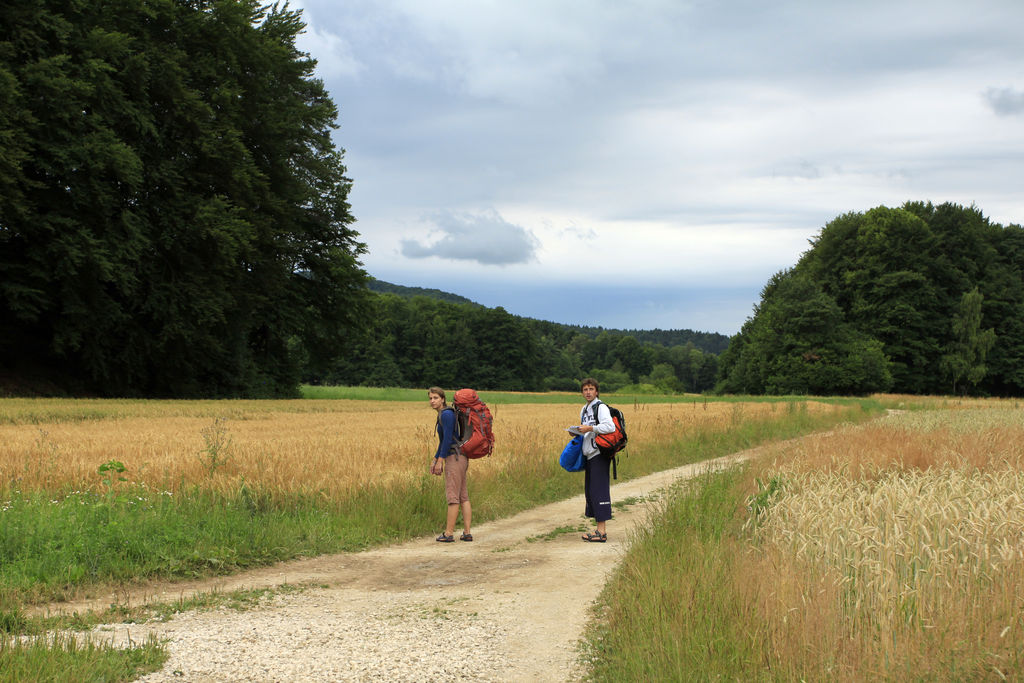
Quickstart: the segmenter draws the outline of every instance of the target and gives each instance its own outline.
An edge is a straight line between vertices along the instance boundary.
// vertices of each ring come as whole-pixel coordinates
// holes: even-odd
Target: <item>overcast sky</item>
[[[1024,223],[1024,1],[815,1],[446,0],[298,0],[308,27],[298,46],[318,60],[318,72],[340,110],[336,138],[355,186],[350,198],[357,229],[370,250],[362,260],[370,275],[396,284],[444,289],[512,313],[552,321],[629,329],[680,328],[734,334],[749,317],[769,276],[794,264],[823,226],[839,214],[918,200],[976,205],[995,223]]]

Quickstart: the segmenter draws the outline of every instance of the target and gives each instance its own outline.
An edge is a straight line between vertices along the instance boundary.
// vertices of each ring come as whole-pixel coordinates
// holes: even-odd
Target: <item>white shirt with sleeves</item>
[[[616,430],[609,408],[598,397],[586,404],[581,411],[580,420],[580,425],[594,425],[594,430],[583,435],[582,452],[588,460],[600,452],[595,442],[596,435],[607,434]],[[598,420],[594,422],[592,406],[597,405],[597,414]]]

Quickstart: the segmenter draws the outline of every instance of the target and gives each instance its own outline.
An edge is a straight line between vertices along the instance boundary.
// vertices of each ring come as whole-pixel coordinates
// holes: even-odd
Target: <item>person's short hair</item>
[[[428,389],[428,398],[430,394],[435,394],[439,396],[446,405],[446,395],[444,390],[437,386],[433,386]]]
[[[598,381],[591,377],[583,379],[580,386],[581,390],[586,386],[590,385],[594,387],[599,395],[600,390]]]

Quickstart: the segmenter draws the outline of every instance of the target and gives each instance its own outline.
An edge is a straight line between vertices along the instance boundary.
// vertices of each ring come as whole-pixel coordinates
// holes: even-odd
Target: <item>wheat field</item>
[[[278,401],[74,401],[13,399],[0,401],[0,481],[21,491],[63,492],[93,488],[110,474],[98,472],[106,462],[124,465],[120,478],[157,489],[175,491],[184,486],[233,487],[241,480],[281,492],[311,493],[334,498],[368,483],[379,484],[419,477],[426,471],[437,446],[434,413],[427,404],[385,401],[317,400]],[[545,467],[555,461],[568,438],[564,428],[578,422],[580,404],[509,404],[492,405],[497,446],[493,456],[473,462],[474,477],[492,476],[509,467]],[[627,416],[631,452],[641,453],[649,445],[696,430],[724,430],[744,420],[772,419],[788,408],[773,403],[693,403],[621,405]],[[842,411],[838,406],[808,400],[798,407],[813,413]]]
[[[752,496],[750,525],[756,539],[741,575],[746,591],[768,616],[765,626],[783,657],[815,651],[838,680],[871,677],[948,675],[948,671],[984,671],[994,679],[1022,675],[1021,648],[1024,637],[1024,418],[1020,409],[999,407],[894,414],[866,426],[842,428],[776,452],[773,464],[755,472],[760,496]]]

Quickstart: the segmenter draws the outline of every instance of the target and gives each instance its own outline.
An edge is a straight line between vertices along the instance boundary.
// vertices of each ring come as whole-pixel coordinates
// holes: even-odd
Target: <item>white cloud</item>
[[[538,243],[531,231],[508,222],[492,209],[475,213],[465,213],[448,211],[438,212],[429,219],[433,226],[434,240],[426,243],[408,238],[401,240],[401,254],[407,258],[418,259],[433,257],[450,260],[471,261],[484,265],[497,265],[501,266],[526,263],[534,260]]]
[[[316,76],[326,81],[337,78],[356,78],[368,68],[355,56],[351,43],[340,35],[325,29],[323,24],[314,21],[310,14],[304,13],[307,26],[296,42],[299,49],[307,53],[317,60]]]

